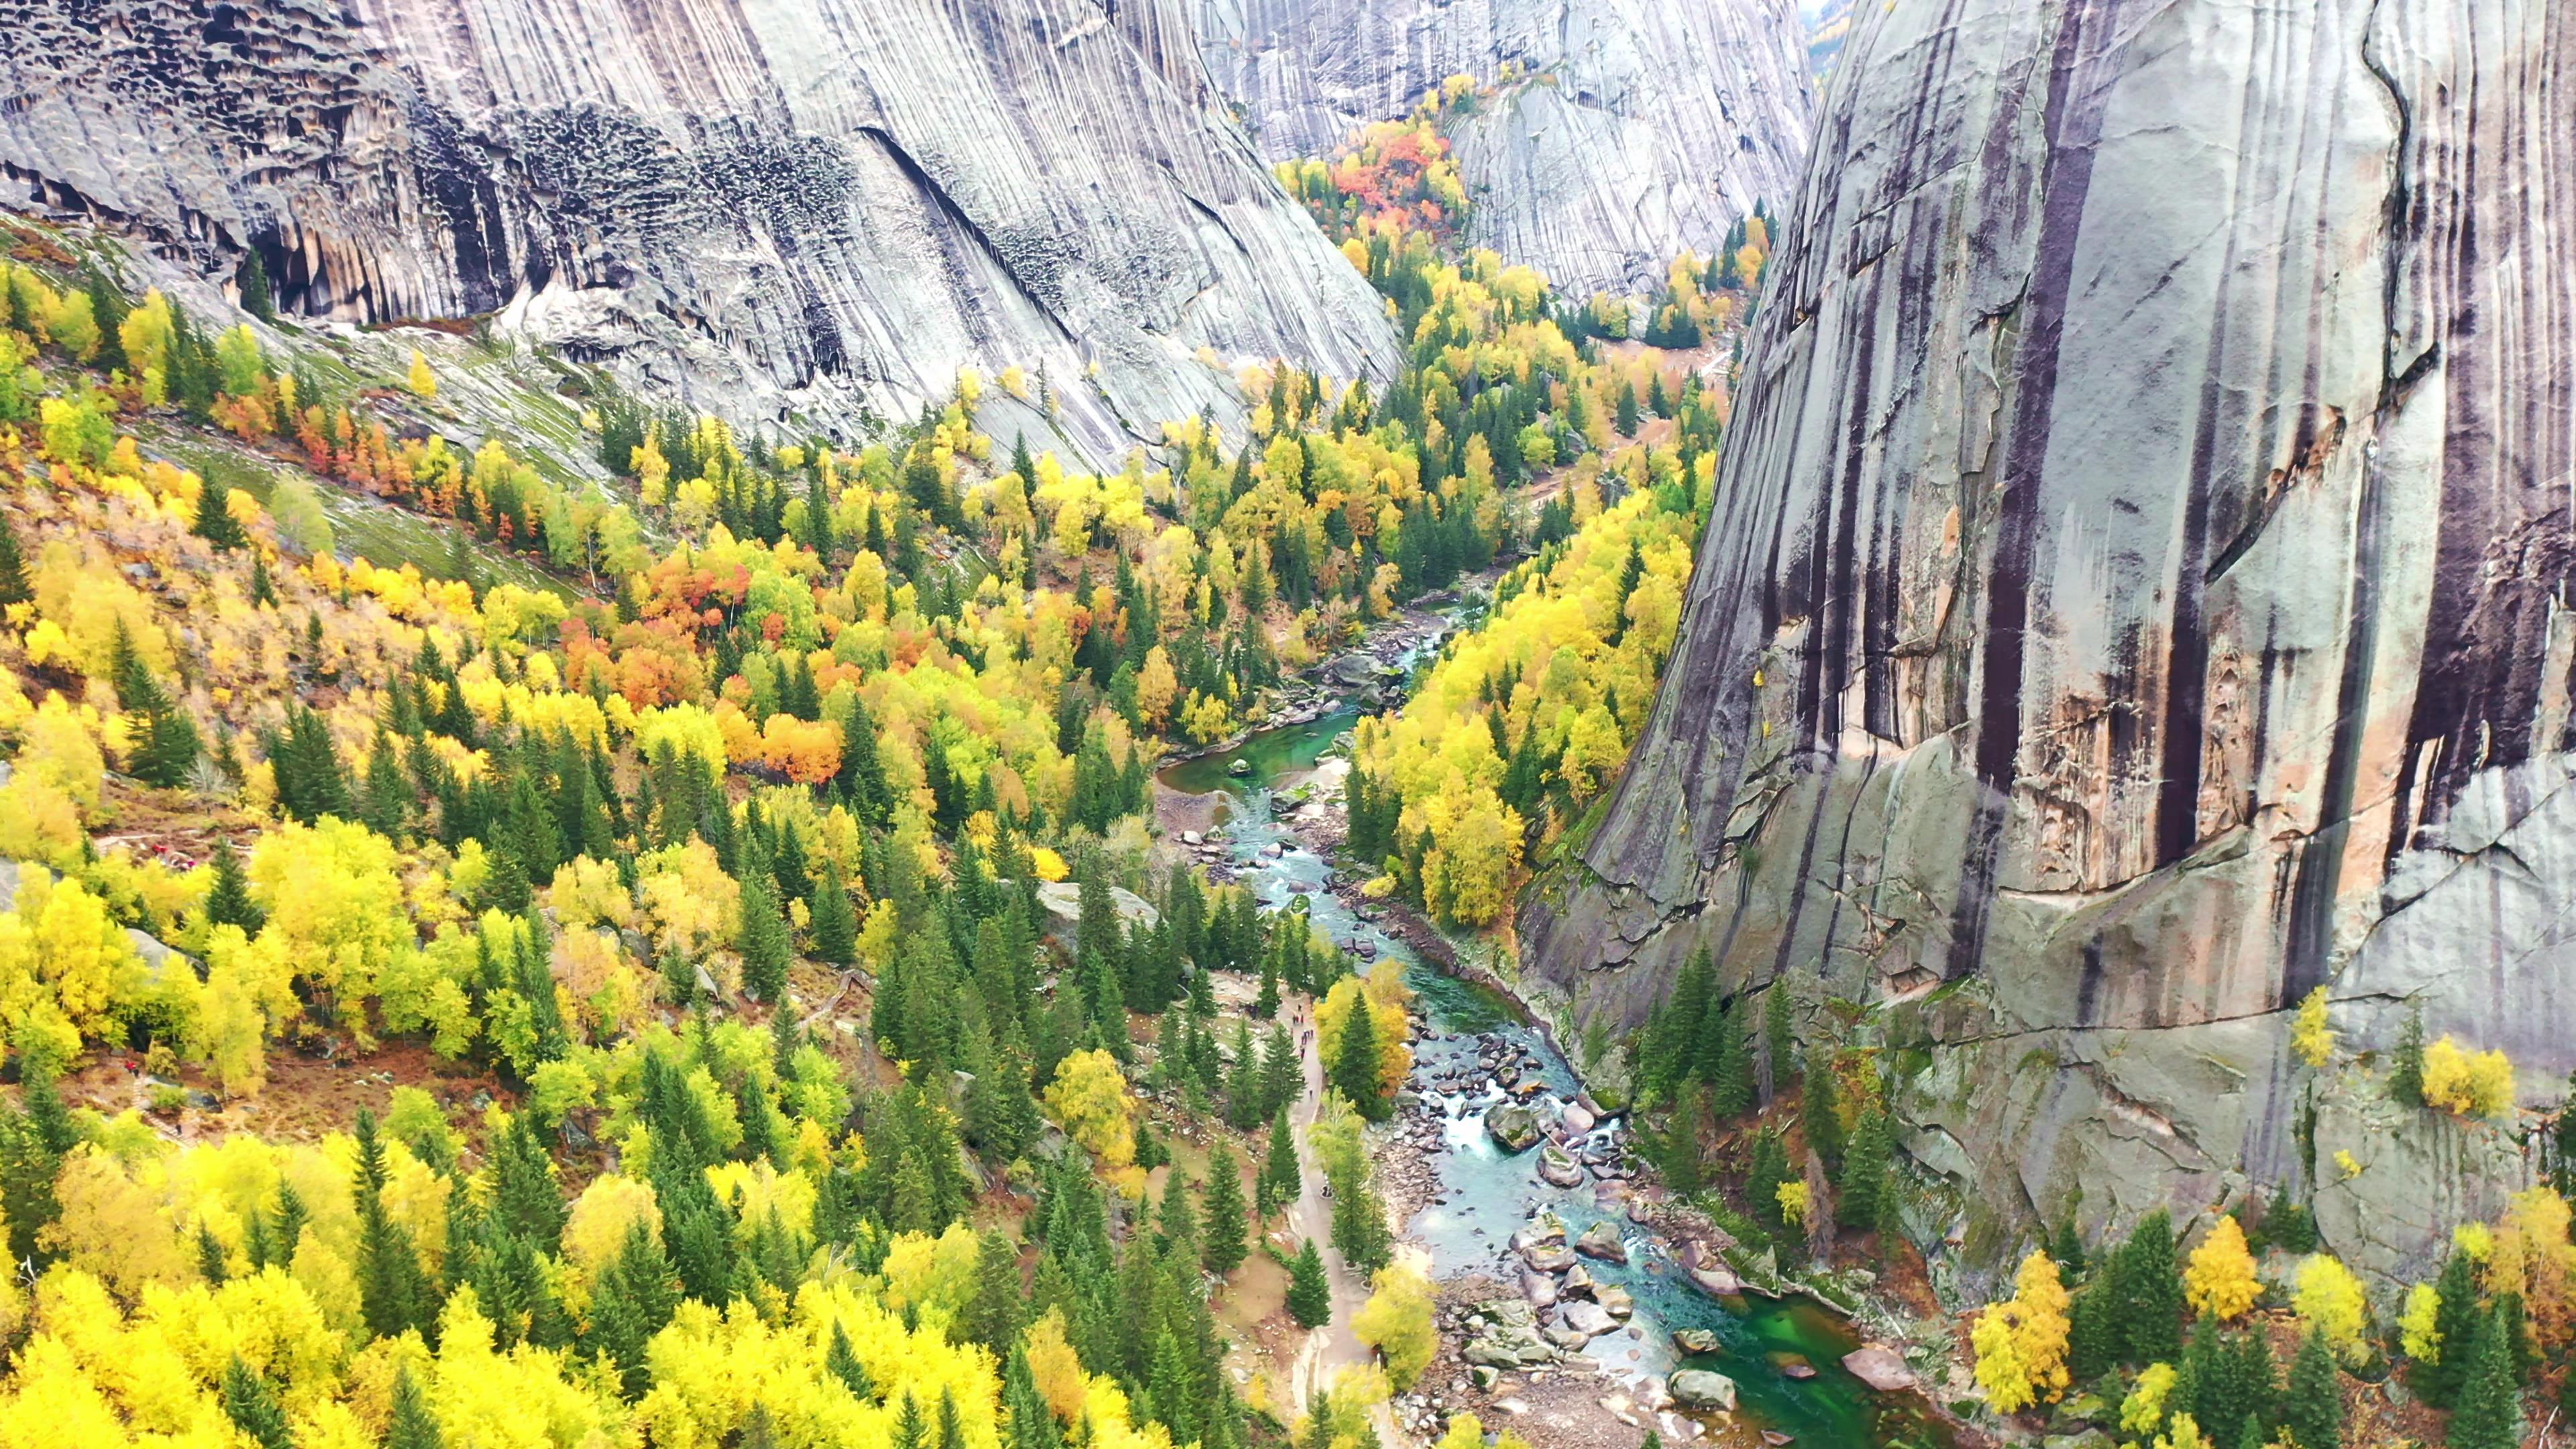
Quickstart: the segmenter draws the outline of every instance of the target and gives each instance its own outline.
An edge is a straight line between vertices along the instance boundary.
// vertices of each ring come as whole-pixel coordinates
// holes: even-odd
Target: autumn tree
[[[2043,1399],[2053,1402],[2067,1386],[2068,1294],[2060,1282],[2056,1263],[2043,1251],[2033,1251],[2024,1261],[2017,1275],[2014,1298],[1988,1306],[1973,1334],[1977,1380],[1997,1413],[2010,1414]]]
[[[2232,1319],[2251,1308],[2263,1292],[2241,1224],[2235,1216],[2223,1214],[2190,1256],[2185,1277],[2187,1303],[2195,1311],[2221,1321]]]
[[[1431,1286],[1421,1272],[1405,1264],[1393,1264],[1378,1271],[1373,1280],[1374,1293],[1352,1319],[1353,1335],[1379,1352],[1392,1386],[1400,1393],[1412,1387],[1429,1364],[1437,1347]]]

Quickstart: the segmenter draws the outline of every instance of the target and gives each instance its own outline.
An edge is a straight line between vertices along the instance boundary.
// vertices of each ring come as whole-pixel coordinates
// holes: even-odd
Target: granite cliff
[[[1573,295],[1660,282],[1666,261],[1686,247],[1709,255],[1758,200],[1779,207],[1794,187],[1804,158],[1809,106],[1795,0],[1455,0],[1199,0],[1207,70],[1238,105],[1256,144],[1273,160],[1328,153],[1363,123],[1400,116],[1451,74],[1493,83],[1508,65],[1525,77],[1472,113],[1452,116],[1448,129],[1473,205],[1466,241],[1537,267]]]
[[[1376,297],[1283,194],[1212,95],[1179,0],[825,0],[640,7],[596,0],[187,6],[164,0],[41,1],[0,7],[0,170],[10,199],[123,226],[184,267],[229,277],[248,248],[262,253],[287,313],[359,322],[497,314],[501,326],[739,418],[801,415],[840,425],[911,411],[968,364],[1044,371],[1072,442],[1111,456],[1164,419],[1226,405],[1219,378],[1193,357],[1288,356],[1340,377],[1386,369],[1393,346]]]
[[[2330,1245],[2372,1271],[2426,1271],[2451,1220],[2492,1209],[2529,1169],[2502,1127],[2395,1109],[2379,1086],[2404,1018],[2513,1055],[2527,1103],[2554,1103],[2576,1058],[2576,761],[2570,662],[2576,658],[2576,372],[2574,113],[2566,109],[2576,9],[2493,0],[2333,0],[2282,9],[2174,0],[1952,0],[1864,10],[1841,60],[1765,300],[1681,634],[1645,735],[1581,858],[1522,902],[1523,960],[1588,1022],[1635,1024],[1702,945],[1736,991],[1783,983],[1815,1022],[1828,998],[1879,1004],[1862,1040],[1893,1048],[1907,1153],[1931,1185],[1908,1226],[1973,1267],[2069,1214],[2095,1234],[2169,1203],[2188,1217],[2252,1186],[2312,1193]],[[2342,1055],[2313,1073],[2289,1052],[2291,1007],[2326,986]]]

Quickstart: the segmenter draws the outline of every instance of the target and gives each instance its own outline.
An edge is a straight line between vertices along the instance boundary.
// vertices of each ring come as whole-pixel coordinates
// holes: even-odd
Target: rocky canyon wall
[[[1387,368],[1393,347],[1377,298],[1276,186],[1210,90],[1181,0],[763,0],[625,6],[609,0],[288,0],[272,5],[125,0],[0,5],[0,173],[8,203],[71,210],[121,225],[196,270],[229,274],[247,247],[262,251],[289,313],[362,322],[498,313],[504,327],[619,366],[635,379],[739,418],[798,414],[837,424],[911,411],[967,365],[1044,369],[1072,440],[1110,457],[1163,420],[1226,404],[1217,376],[1193,357],[1289,356],[1340,377]]]
[[[1781,208],[1800,175],[1809,118],[1801,24],[1793,0],[1198,0],[1208,72],[1239,107],[1255,142],[1272,160],[1328,154],[1365,122],[1399,117],[1451,74],[1493,82],[1507,63],[1533,78],[1450,126],[1457,160],[1472,197],[1467,242],[1538,267],[1573,295],[1660,282],[1666,261],[1686,247],[1711,255],[1758,200]]]
[[[2189,1217],[2253,1186],[2309,1190],[2331,1245],[2374,1272],[2423,1271],[2458,1217],[2492,1210],[2529,1169],[2504,1128],[2393,1108],[2379,1081],[2405,1019],[2513,1054],[2528,1103],[2555,1102],[2576,1059],[2576,364],[2575,7],[2541,0],[2332,0],[2284,8],[2175,0],[1945,0],[1863,9],[1823,104],[1814,160],[1774,262],[1680,638],[1648,729],[1582,858],[1523,901],[1523,958],[1588,1020],[1634,1025],[1703,945],[1738,991],[1784,984],[1814,1023],[1829,998],[1881,1005],[1862,1034],[1903,1077],[1904,1146],[1932,1189],[1908,1226],[1984,1262],[2068,1214],[2097,1234],[2168,1203]],[[2313,1074],[2289,1054],[2290,1009],[2318,984],[2329,989],[2343,1057]]]

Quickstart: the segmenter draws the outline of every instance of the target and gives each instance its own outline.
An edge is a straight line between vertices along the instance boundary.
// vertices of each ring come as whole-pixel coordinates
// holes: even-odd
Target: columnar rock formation
[[[603,0],[252,5],[43,1],[14,9],[0,63],[0,163],[10,197],[118,220],[201,269],[229,272],[247,247],[263,252],[289,312],[360,321],[487,314],[741,417],[794,410],[839,423],[915,408],[965,365],[1043,367],[1071,435],[1098,453],[1221,399],[1215,376],[1193,354],[1289,356],[1341,377],[1386,366],[1392,344],[1375,297],[1275,185],[1211,94],[1177,0],[788,0],[777,4],[622,5]]]
[[[1799,18],[1792,0],[1199,0],[1209,72],[1240,107],[1257,145],[1274,160],[1328,153],[1364,122],[1401,116],[1451,74],[1494,82],[1507,64],[1533,79],[1452,127],[1457,157],[1473,203],[1468,241],[1541,269],[1571,293],[1657,282],[1669,258],[1685,247],[1713,254],[1731,225],[1761,201],[1783,206],[1802,166],[1809,112]]]
[[[2513,1053],[2529,1101],[2555,1101],[2576,1058],[2576,530],[2576,110],[2576,7],[2509,0],[2332,0],[2290,7],[2106,0],[1863,6],[1772,274],[1683,628],[1649,726],[1580,868],[1535,890],[1523,912],[1526,958],[1591,1017],[1637,1022],[1691,950],[1713,949],[1731,986],[1881,1002],[1913,1158],[1958,1189],[1917,1230],[1967,1229],[1971,1258],[2071,1212],[2096,1231],[2168,1201],[2192,1213],[2250,1185],[2308,1189],[2333,1244],[2375,1270],[2420,1267],[2457,1215],[2484,1210],[2527,1169],[2501,1131],[2388,1108],[2376,1080],[2412,1006],[2431,1033]],[[2289,1055],[2289,1009],[2319,983],[2330,989],[2344,1060],[2316,1075]]]

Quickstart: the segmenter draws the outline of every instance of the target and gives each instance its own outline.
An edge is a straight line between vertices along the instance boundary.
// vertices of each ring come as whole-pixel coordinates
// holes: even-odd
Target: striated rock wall
[[[359,322],[500,312],[502,323],[738,417],[803,414],[838,423],[912,411],[966,365],[1044,367],[1072,438],[1098,455],[1224,397],[1194,353],[1293,357],[1338,376],[1384,371],[1394,355],[1379,303],[1277,186],[1214,99],[1177,0],[746,0],[628,6],[607,0],[288,0],[260,6],[145,0],[21,0],[0,6],[0,172],[10,204],[53,206],[121,224],[198,269],[229,275],[247,247],[264,253],[286,311]]]
[[[2302,1185],[2348,1147],[2370,1170],[2316,1190],[2334,1244],[2377,1272],[2423,1268],[2459,1214],[2488,1210],[2528,1169],[2502,1129],[2390,1115],[2367,1068],[2344,1063],[2319,1081],[2288,1055],[2289,1008],[2323,983],[2347,1054],[2391,1045],[2414,1003],[2431,1033],[2512,1052],[2528,1101],[2554,1102],[2576,1057],[2576,367],[2576,114],[2560,103],[2576,63],[2576,7],[2539,0],[2338,0],[2281,8],[2186,0],[1948,0],[1863,9],[1826,100],[1815,158],[1775,261],[1679,641],[1650,723],[1582,861],[1523,902],[1524,957],[1589,1019],[1639,1021],[1692,949],[1709,946],[1732,985],[1893,1004],[1874,1029],[1910,1074],[1900,1096],[1912,1157],[1948,1181],[1914,1226],[1988,1256],[2070,1212],[2096,1232],[2166,1202],[2192,1213],[2251,1183]]]
[[[1709,255],[1758,200],[1783,207],[1803,164],[1809,116],[1800,23],[1793,0],[1198,0],[1208,69],[1239,108],[1261,151],[1273,159],[1328,154],[1362,123],[1401,116],[1453,73],[1494,82],[1507,62],[1539,77],[1450,127],[1456,155],[1473,203],[1467,241],[1541,269],[1572,294],[1660,281],[1665,262],[1686,246]]]

